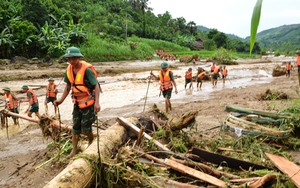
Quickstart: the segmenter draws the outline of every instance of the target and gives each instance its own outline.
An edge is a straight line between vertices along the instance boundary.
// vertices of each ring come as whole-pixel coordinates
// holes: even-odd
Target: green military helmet
[[[10,88],[8,87],[4,87],[3,90],[6,91],[10,91]]]
[[[22,89],[29,89],[28,85],[24,85],[23,84]]]
[[[169,67],[168,63],[167,62],[163,62],[162,64],[161,62],[161,68],[164,69]]]
[[[297,49],[296,54],[300,55],[300,50],[298,50]]]
[[[188,70],[192,71],[190,70],[192,70],[191,66]]]
[[[52,77],[51,77],[47,80],[49,81],[53,81],[56,80]]]
[[[81,53],[79,48],[75,47],[70,47],[66,50],[66,54],[63,56],[67,58],[72,57],[83,57],[83,55]]]

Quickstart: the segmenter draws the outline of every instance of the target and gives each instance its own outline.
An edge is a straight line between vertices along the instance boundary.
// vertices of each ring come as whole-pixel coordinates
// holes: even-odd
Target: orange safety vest
[[[192,71],[186,71],[185,78],[187,79],[191,79],[192,77]]]
[[[292,64],[287,63],[289,64],[286,65],[286,70],[290,70],[288,71],[292,70]]]
[[[205,71],[202,72],[198,74],[198,78],[203,79],[205,74]]]
[[[297,58],[297,66],[300,66],[300,55],[298,55]]]
[[[211,67],[211,70],[214,71],[216,67],[214,63]]]
[[[218,67],[214,69],[214,74],[218,74],[219,73],[219,69],[221,68]]]
[[[48,84],[46,90],[46,96],[49,97],[56,97],[55,88],[56,88],[56,84],[52,83],[54,84]]]
[[[168,74],[170,74],[170,70],[168,68],[167,71],[163,73],[162,69],[159,73],[160,82],[161,86],[161,91],[165,91],[166,90],[171,89],[173,88],[170,75]]]
[[[91,91],[90,91],[86,85],[84,85],[84,76],[87,68],[90,68],[93,72],[96,78],[98,77],[98,75],[94,67],[90,64],[84,61],[80,61],[82,65],[81,66],[80,70],[77,73],[75,79],[73,73],[73,69],[72,65],[69,65],[67,69],[67,76],[69,80],[72,87],[72,95],[73,103],[78,105],[78,107],[82,109],[93,105],[95,101]]]
[[[32,89],[28,89],[27,93],[26,94],[27,99],[29,100],[31,98],[28,97],[28,93],[31,93],[32,94],[33,104],[37,103],[38,101],[36,94],[34,93]]]
[[[13,109],[18,107],[18,100],[17,100],[14,98],[13,97],[11,93],[7,95],[7,94],[4,95],[6,103],[6,107],[9,109]]]
[[[226,76],[227,74],[227,69],[225,67],[222,71],[222,75]]]

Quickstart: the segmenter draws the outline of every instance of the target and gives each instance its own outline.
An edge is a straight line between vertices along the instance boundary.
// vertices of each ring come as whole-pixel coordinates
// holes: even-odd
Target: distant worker
[[[286,65],[286,77],[290,77],[291,71],[293,67],[291,63],[292,62],[288,62]]]
[[[211,72],[215,72],[214,71],[216,67],[216,64],[214,62],[211,67]]]
[[[300,85],[300,50],[297,50],[296,52],[297,56],[297,60],[296,64],[298,68],[298,73],[299,87]]]
[[[163,62],[161,65],[161,69],[158,76],[154,75],[152,71],[150,73],[155,79],[160,81],[160,88],[164,98],[165,98],[165,105],[166,111],[167,113],[172,110],[171,101],[170,102],[173,86],[175,87],[175,93],[177,94],[178,92],[176,84],[173,73],[170,69],[168,69],[169,66],[167,62]]]
[[[192,61],[195,66],[196,61],[195,57],[194,59],[193,57]]]
[[[228,74],[228,70],[227,70],[226,66],[223,66],[223,68],[221,72],[222,76],[223,84],[225,84],[225,81]]]
[[[191,89],[192,85],[192,68],[189,68],[187,72],[186,70],[185,77],[185,90],[188,83],[189,84],[190,82],[189,89]]]
[[[5,105],[5,109],[9,110],[11,112],[19,114],[18,105],[19,99],[12,93],[11,92],[9,87],[5,87],[3,88],[4,92]],[[5,118],[5,114],[3,113],[1,113],[1,124],[3,129],[5,127],[4,122],[5,124],[4,116]],[[13,116],[12,115],[13,122],[14,120],[14,125],[17,125],[17,117]]]
[[[20,99],[20,102],[29,102],[29,104],[27,110],[24,112],[30,117],[32,117],[32,113],[36,113],[35,114],[40,120],[41,118],[41,117],[39,113],[39,106],[38,99],[35,93],[32,89],[28,89],[30,88],[26,85],[23,85],[22,88],[24,93],[26,93],[26,99]]]
[[[55,81],[53,77],[50,77],[48,80],[49,83],[48,84],[46,88],[46,98],[44,103],[45,105],[45,110],[47,115],[48,113],[48,105],[46,105],[50,102],[53,103],[57,98],[56,99],[58,91],[56,87],[58,86],[53,82]],[[56,116],[57,113],[57,106],[54,105],[54,110]]]
[[[203,69],[197,76],[197,90],[198,88],[201,89],[202,85],[202,80],[205,78],[206,74],[205,70]]]
[[[220,68],[220,66],[218,66],[213,70],[215,71],[211,73],[212,75],[212,84],[214,88],[217,84],[217,81],[219,76]]]
[[[94,67],[90,64],[80,59],[83,56],[80,51],[77,47],[69,47],[65,53],[64,57],[68,58],[69,65],[66,72],[64,77],[64,81],[66,84],[62,95],[59,99],[54,101],[54,105],[60,105],[65,99],[71,90],[71,95],[73,103],[74,102],[72,115],[73,115],[72,142],[73,147],[71,152],[68,157],[72,157],[78,153],[78,144],[81,133],[87,136],[88,140],[88,147],[92,144],[94,137],[92,131],[92,125],[97,118],[97,114],[101,109],[99,101],[100,95],[100,87],[97,79],[98,75]]]

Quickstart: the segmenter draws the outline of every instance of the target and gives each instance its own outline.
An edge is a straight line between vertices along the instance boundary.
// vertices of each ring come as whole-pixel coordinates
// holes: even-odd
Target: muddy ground
[[[284,108],[290,104],[289,100],[283,100],[263,101],[259,100],[260,96],[268,89],[284,92],[288,95],[289,99],[294,99],[299,97],[299,89],[296,70],[294,68],[291,78],[287,78],[284,76],[273,78],[268,83],[264,83],[240,87],[222,88],[222,83],[219,81],[218,85],[219,89],[213,90],[206,99],[200,98],[194,98],[187,100],[174,99],[173,104],[173,110],[170,114],[174,116],[178,116],[185,112],[198,109],[199,113],[196,119],[198,133],[196,132],[193,136],[199,139],[206,139],[218,134],[219,129],[215,129],[210,131],[204,131],[219,125],[229,113],[223,111],[226,105],[230,105],[261,110],[276,110]],[[42,187],[66,166],[60,164],[50,165],[46,165],[38,169],[36,167],[54,156],[47,147],[51,140],[47,140],[42,137],[42,133],[37,124],[30,124],[24,120],[20,120],[20,127],[9,125],[9,138],[7,140],[6,129],[0,130],[0,187],[20,187],[24,188],[35,187]],[[140,102],[116,108],[106,108],[102,110],[99,117],[101,121],[109,120],[110,116],[130,116],[143,108],[143,102]],[[64,72],[64,68],[55,68],[55,71],[46,69],[40,70],[38,69],[31,72],[27,70],[18,69],[22,74],[22,79],[17,87],[23,83],[26,76],[35,75],[44,75],[44,79],[50,77],[52,72],[59,72],[60,74]],[[263,61],[264,63],[272,62],[272,59],[267,62],[264,60],[243,60],[244,63],[260,64]],[[300,161],[300,152],[293,152],[294,161]],[[158,100],[156,103],[160,109],[164,110],[164,104],[162,100]],[[65,107],[64,112],[71,114],[71,107]],[[7,71],[7,74],[13,74],[13,70],[6,69],[0,72]],[[157,68],[157,63],[147,67],[150,69]],[[1,82],[1,88],[11,82]],[[147,109],[155,103],[151,101],[147,105]],[[70,119],[65,119],[63,123],[70,124]],[[40,95],[43,95],[43,90],[39,90]],[[211,85],[210,81],[203,84]],[[32,80],[25,80],[29,84]],[[228,80],[226,84],[232,84]],[[132,64],[127,62],[127,66]],[[147,79],[143,81],[147,84]],[[137,65],[132,63],[133,67]],[[12,84],[8,86],[14,87]]]

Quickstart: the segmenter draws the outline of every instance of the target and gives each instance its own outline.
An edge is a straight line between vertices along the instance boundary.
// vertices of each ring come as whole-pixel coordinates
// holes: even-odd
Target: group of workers
[[[216,66],[216,65],[214,62],[211,67],[210,73],[206,73],[206,72],[204,69],[200,68],[198,68],[198,72],[196,76],[197,80],[197,88],[200,89],[202,88],[202,80],[206,77],[211,77],[213,87],[215,87],[217,85],[217,81],[220,76],[220,72],[222,76],[223,83],[224,85],[228,74],[228,70],[227,70],[226,66],[220,67],[222,66]],[[186,87],[189,83],[189,89],[191,89],[193,87],[192,82],[193,84],[192,68],[190,68],[186,71],[185,76],[185,90],[186,88]]]
[[[83,56],[78,48],[74,47],[69,47],[64,56],[68,59],[69,65],[64,76],[64,81],[66,85],[60,99],[56,98],[58,93],[57,86],[54,82],[55,81],[52,77],[48,79],[48,84],[46,88],[45,111],[47,115],[48,109],[47,103],[52,102],[54,106],[55,115],[57,112],[57,106],[63,102],[71,90],[72,102],[74,103],[73,110],[73,118],[72,141],[73,147],[69,157],[71,157],[78,153],[78,142],[81,133],[86,135],[90,146],[94,138],[92,131],[92,125],[97,118],[97,114],[100,110],[99,95],[100,97],[100,87],[97,78],[98,76],[96,71],[92,65],[80,59]],[[34,91],[27,86],[29,85],[23,85],[22,90],[26,95],[26,99],[19,99],[13,94],[11,92],[9,87],[3,88],[6,105],[6,109],[15,113],[19,113],[18,109],[20,102],[28,102],[28,107],[26,110],[27,115],[31,117],[33,112],[40,119],[41,117],[39,113],[39,104],[38,99]],[[17,118],[13,115],[14,124],[17,124]],[[5,127],[5,121],[1,121],[2,128]],[[6,114],[1,113],[1,117]],[[3,116],[0,120],[4,120]]]
[[[47,86],[45,103],[46,107],[46,113],[48,113],[47,103],[52,102],[55,107],[55,114],[57,111],[57,106],[64,102],[65,99],[71,90],[72,103],[74,103],[73,108],[73,118],[72,141],[73,148],[69,156],[71,157],[78,153],[78,143],[80,134],[86,134],[90,146],[94,138],[92,132],[92,125],[97,118],[97,114],[101,109],[99,101],[100,95],[100,86],[97,79],[98,75],[93,66],[85,61],[81,60],[83,56],[78,48],[74,47],[69,47],[64,55],[68,59],[69,65],[64,76],[64,81],[66,85],[60,99],[56,99],[57,93],[57,86],[54,82],[53,78],[48,79],[49,82]],[[3,89],[5,94],[6,108],[12,112],[18,113],[18,107],[20,103],[27,101],[29,105],[26,112],[30,118],[33,112],[40,119],[38,99],[34,91],[27,86],[29,85],[23,85],[22,88],[23,92],[26,93],[26,99],[19,100],[15,95],[10,92],[10,88],[6,87]],[[171,99],[173,89],[174,87],[176,95],[178,91],[173,72],[169,69],[169,65],[166,61],[161,64],[161,69],[156,76],[151,70],[150,76],[153,76],[156,80],[160,81],[160,89],[165,99],[165,105],[167,114],[172,110]],[[226,66],[220,67],[213,62],[210,73],[208,73],[202,69],[197,73],[197,88],[202,88],[202,81],[206,76],[210,76],[212,79],[212,85],[216,86],[220,72],[222,74],[223,84],[228,74]],[[189,68],[185,75],[185,88],[190,83],[189,89],[192,87],[192,68]],[[297,61],[299,80],[299,86],[300,84],[300,52],[299,50]],[[14,116],[14,123],[17,124],[17,120]]]
[[[39,104],[38,99],[36,94],[32,89],[27,86],[29,85],[24,85],[20,88],[22,89],[22,93],[26,94],[25,99],[20,99],[13,93],[12,93],[10,88],[9,87],[5,87],[3,88],[5,101],[5,109],[9,110],[9,111],[14,113],[19,114],[19,107],[22,101],[23,102],[28,102],[28,106],[26,109],[25,113],[30,117],[32,117],[33,112],[40,119],[41,117],[39,113]],[[48,84],[46,88],[46,98],[44,103],[45,105],[45,109],[47,115],[48,113],[48,107],[47,103],[51,102],[53,103],[56,98],[58,91],[54,82],[54,78],[50,77],[48,80]],[[5,118],[3,113],[1,113],[1,124],[2,128],[5,127],[5,122],[4,118]],[[14,125],[18,125],[18,121],[17,117],[13,116]],[[57,110],[56,105],[55,107],[54,105],[55,116],[57,112]]]

